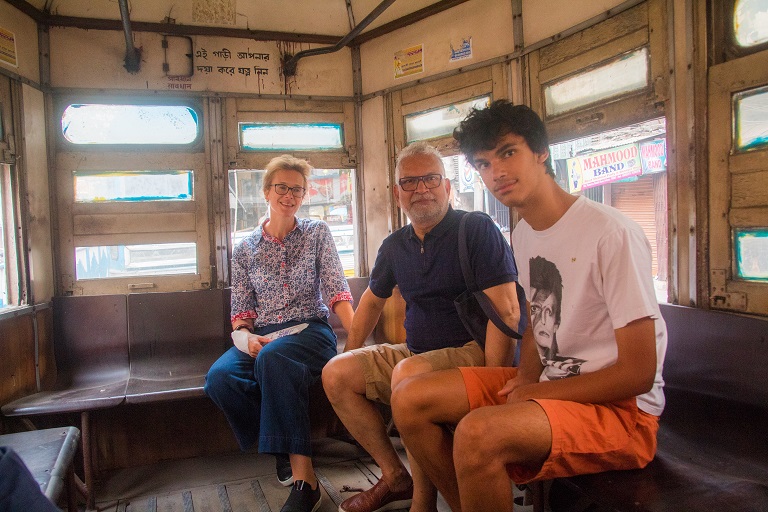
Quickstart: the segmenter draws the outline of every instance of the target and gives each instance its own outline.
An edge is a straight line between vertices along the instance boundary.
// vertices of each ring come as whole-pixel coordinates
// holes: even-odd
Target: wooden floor
[[[276,478],[274,457],[255,453],[233,453],[224,455],[169,461],[148,466],[125,469],[102,475],[97,494],[97,510],[105,512],[279,512],[291,489],[279,484]],[[318,512],[335,512],[342,501],[355,494],[371,487],[380,477],[381,471],[369,456],[356,445],[333,439],[321,439],[313,442],[314,461],[317,475],[323,489],[323,500]],[[392,438],[401,458],[408,465],[404,450],[398,438]],[[438,512],[451,512],[440,495],[438,501]],[[516,512],[531,512],[533,506],[516,506]]]
[[[125,469],[102,476],[97,495],[97,510],[108,512],[172,512],[235,512],[242,511],[265,512],[280,510],[290,491],[290,487],[283,487],[276,480],[274,457],[252,453],[234,453],[232,454],[164,462],[150,466]],[[333,439],[323,439],[314,442],[313,449],[316,472],[323,489],[323,501],[319,512],[335,512],[343,500],[372,486],[381,476],[379,468],[367,454],[354,445]],[[408,463],[398,438],[392,438],[401,456]],[[450,510],[440,497],[439,510],[445,512]]]

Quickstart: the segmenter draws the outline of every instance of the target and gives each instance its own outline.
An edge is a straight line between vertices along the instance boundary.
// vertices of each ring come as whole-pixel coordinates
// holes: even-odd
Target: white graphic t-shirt
[[[636,397],[640,410],[659,416],[664,407],[662,370],[667,341],[666,327],[657,303],[651,273],[651,248],[640,226],[614,208],[580,197],[556,224],[544,231],[534,231],[527,222],[521,220],[511,236],[519,273],[519,282],[524,288],[531,306],[531,324],[544,370],[539,380],[553,380],[595,371],[613,365],[618,357],[614,331],[637,319],[651,316],[656,322],[657,371],[652,391]]]

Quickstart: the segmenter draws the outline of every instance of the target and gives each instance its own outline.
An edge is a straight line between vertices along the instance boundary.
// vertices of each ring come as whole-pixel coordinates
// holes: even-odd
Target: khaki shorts
[[[470,341],[462,347],[441,349],[415,354],[408,349],[406,344],[377,344],[350,351],[362,365],[366,384],[366,397],[370,400],[379,402],[389,405],[391,398],[391,380],[394,367],[401,361],[410,357],[421,358],[429,362],[433,370],[439,370],[456,368],[460,366],[481,366],[485,365],[483,349],[474,341]]]
[[[637,409],[636,398],[616,402],[600,404],[585,404],[567,401],[547,399],[535,399],[547,415],[552,431],[552,447],[548,458],[540,468],[507,465],[507,473],[515,483],[521,484],[536,480],[542,480],[614,470],[643,468],[654,458],[657,445],[658,417]],[[516,375],[517,368],[460,368],[468,395],[471,410],[485,406],[501,405],[506,403],[506,397],[499,397],[497,393],[505,383]]]

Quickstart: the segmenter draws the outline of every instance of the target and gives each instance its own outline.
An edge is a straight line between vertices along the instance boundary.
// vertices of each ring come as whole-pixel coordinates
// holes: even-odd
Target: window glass
[[[76,247],[76,278],[80,280],[127,277],[150,275],[194,274],[197,270],[197,249],[195,243],[164,243],[160,244],[142,244],[84,247]]]
[[[5,241],[4,216],[5,207],[0,209],[0,308],[4,307],[8,305],[8,277],[6,273],[6,266],[5,262],[6,258],[5,251],[6,239]],[[3,180],[0,178],[0,198],[4,199],[5,197],[3,193]],[[4,168],[6,166],[0,166],[0,170]]]
[[[486,96],[459,103],[453,104],[426,111],[416,113],[405,116],[406,137],[408,143],[419,140],[424,140],[452,135],[453,131],[458,125],[470,112],[473,108],[480,109],[488,107],[490,103],[490,96]]]
[[[268,123],[240,123],[240,143],[243,150],[261,151],[343,150],[343,136],[341,124],[325,123],[300,123],[290,124]]]
[[[736,41],[741,47],[749,47],[768,42],[768,2],[765,0],[737,0],[735,4],[733,20],[734,26],[733,28]]]
[[[297,214],[298,218],[308,218],[326,221],[329,226],[346,275],[354,277],[356,257],[356,239],[354,199],[354,175],[352,169],[313,169],[308,182],[308,191]],[[257,227],[268,216],[268,207],[262,189],[264,170],[229,170],[231,232],[233,247],[237,245]]]
[[[566,191],[612,206],[637,223],[643,230],[650,245],[652,258],[651,269],[657,301],[668,302],[669,269],[668,265],[669,239],[667,193],[667,165],[666,118],[657,118],[568,141],[557,143],[549,147],[556,182]]]
[[[554,116],[630,92],[645,88],[648,84],[649,64],[647,47],[642,49],[626,54],[608,63],[559,81],[544,88],[547,116]]]
[[[510,210],[500,202],[488,191],[478,173],[462,154],[442,158],[446,173],[446,179],[451,180],[451,204],[454,208],[469,211],[481,211],[487,213],[493,220],[507,241],[510,242]]]
[[[735,94],[733,99],[734,119],[734,141],[737,151],[745,151],[768,146],[768,86],[759,89]]]
[[[69,142],[82,145],[115,144],[146,144],[150,145],[189,144],[195,141],[198,135],[198,116],[193,108],[181,105],[71,104],[65,109],[61,119],[62,133]]]
[[[188,170],[180,171],[74,171],[75,197],[75,202],[154,201],[182,200],[188,201],[193,199],[193,172]]]
[[[753,280],[768,281],[768,228],[748,230],[737,230],[735,233],[735,247],[737,267],[737,274],[739,278]]]

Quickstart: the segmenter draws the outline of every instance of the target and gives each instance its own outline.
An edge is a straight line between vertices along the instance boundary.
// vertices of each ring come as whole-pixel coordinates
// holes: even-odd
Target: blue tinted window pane
[[[152,145],[189,144],[196,140],[198,133],[198,120],[196,112],[191,107],[175,105],[119,105],[97,104],[72,104],[67,107],[62,116],[62,133],[69,142],[76,144],[148,144]]]
[[[75,194],[75,202],[154,201],[183,200],[188,201],[193,199],[193,171],[78,171],[74,172]]]
[[[338,150],[343,149],[342,125],[328,123],[306,124],[240,123],[240,140],[242,149],[256,151],[285,151],[308,150]]]
[[[195,274],[197,270],[196,259],[196,243],[165,243],[161,244],[142,244],[88,247],[76,247],[76,276],[77,280],[129,277],[147,275]]]
[[[407,142],[430,139],[439,137],[450,136],[461,121],[469,114],[472,109],[482,109],[488,107],[490,103],[490,96],[479,98],[438,108],[433,110],[419,112],[405,116],[405,122]]]
[[[756,90],[747,91],[734,95],[734,123],[735,135],[734,139],[737,150],[743,151],[761,148],[768,146],[768,88],[764,87]]]
[[[744,47],[749,47],[768,42],[768,1],[764,0],[737,0],[735,4],[733,20],[734,24],[734,34],[737,43]]]
[[[737,268],[737,276],[742,279],[768,281],[768,228],[748,230],[737,230],[735,233],[735,245]]]

